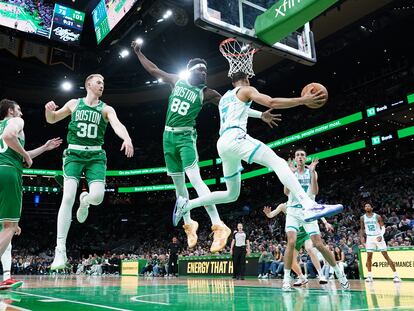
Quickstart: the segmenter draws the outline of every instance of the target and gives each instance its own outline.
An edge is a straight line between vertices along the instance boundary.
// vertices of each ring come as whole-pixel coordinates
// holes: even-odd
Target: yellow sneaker
[[[221,250],[226,246],[228,238],[231,234],[231,230],[222,222],[222,225],[213,225],[211,228],[214,234],[213,241],[210,250],[213,253],[217,252]]]
[[[184,223],[183,228],[187,236],[188,247],[191,248],[193,248],[197,243],[198,238],[197,234],[198,226],[199,226],[198,222],[194,221],[193,221],[189,224],[185,224]]]

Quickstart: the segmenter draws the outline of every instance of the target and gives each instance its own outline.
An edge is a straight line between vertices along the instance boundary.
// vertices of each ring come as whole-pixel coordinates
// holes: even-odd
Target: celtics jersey
[[[0,165],[12,166],[18,168],[16,169],[22,170],[23,168],[23,158],[19,153],[8,147],[6,143],[3,141],[2,137],[4,130],[9,122],[10,118],[8,118],[0,121]],[[20,137],[18,139],[22,147],[24,147],[24,139]]]
[[[368,217],[365,213],[364,216],[363,216],[365,228],[365,232],[367,236],[381,236],[381,228],[378,221],[377,215],[376,213],[372,213],[374,214],[370,217]]]
[[[179,80],[175,85],[169,97],[168,108],[166,118],[166,126],[175,127],[191,127],[195,126],[195,120],[199,113],[202,107],[203,103],[203,92],[205,87],[204,85],[198,86],[194,86],[190,85],[187,81],[183,80]]]
[[[308,195],[311,199],[315,199],[316,196],[311,192],[311,174],[309,169],[305,168],[304,172],[301,174],[297,171],[294,173],[299,182],[303,189]],[[288,198],[287,206],[290,207],[300,205],[300,203],[298,199],[290,192]]]
[[[241,129],[247,132],[248,112],[252,101],[247,102],[243,102],[237,97],[237,93],[240,88],[241,87],[237,87],[232,90],[229,90],[221,99],[219,103],[220,121],[220,130],[219,132],[221,136],[226,129],[236,127]]]
[[[106,104],[101,101],[99,101],[98,105],[93,107],[87,105],[83,99],[79,99],[78,104],[72,113],[70,122],[68,128],[67,142],[70,144],[86,146],[102,146],[104,142],[104,137],[108,121],[107,123],[103,116],[102,111]]]

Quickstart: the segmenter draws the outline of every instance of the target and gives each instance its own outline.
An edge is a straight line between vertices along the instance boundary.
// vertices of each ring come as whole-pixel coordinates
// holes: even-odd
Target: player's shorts
[[[20,218],[21,214],[22,206],[22,192],[23,188],[22,183],[22,172],[14,167],[10,166],[0,166],[0,221],[18,222]]]
[[[381,242],[378,242],[377,239],[378,236],[367,236],[366,245],[366,250],[367,252],[382,251],[387,251],[387,246],[383,237],[382,238]]]
[[[218,153],[222,161],[223,173],[225,179],[228,179],[238,175],[243,169],[241,163],[241,159],[250,164],[253,162],[254,157],[259,155],[269,148],[259,140],[253,138],[240,128],[236,127],[234,128],[230,128],[224,131],[217,143],[217,147]]]
[[[80,179],[83,172],[84,173],[88,184],[95,182],[105,182],[106,170],[106,162],[107,164],[106,152],[102,150],[85,151],[81,150],[66,149],[63,154],[63,173],[65,178],[75,179],[78,183]]]
[[[285,228],[285,232],[294,231],[299,232],[302,226],[306,233],[310,236],[318,234],[320,235],[320,231],[319,226],[317,220],[310,222],[304,222],[304,213],[302,205],[296,205],[294,206],[288,206],[287,209]]]
[[[305,230],[303,227],[300,227],[298,232],[297,233],[295,248],[299,253],[300,250],[304,245],[307,240],[310,240],[310,236],[309,235]]]
[[[163,134],[163,147],[164,157],[167,169],[167,173],[169,176],[176,175],[181,175],[188,169],[194,167],[198,164],[198,156],[196,144],[197,138],[197,133],[195,129],[189,128],[188,130],[176,131],[169,131],[165,130]]]

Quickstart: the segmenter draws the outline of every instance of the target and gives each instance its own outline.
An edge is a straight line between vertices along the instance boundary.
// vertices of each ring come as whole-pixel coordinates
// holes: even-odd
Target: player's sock
[[[253,162],[254,162],[267,167],[271,169],[275,172],[282,184],[288,188],[291,192],[299,201],[305,209],[311,207],[314,203],[305,192],[301,186],[298,180],[290,169],[286,161],[275,154],[274,151],[265,145],[261,145],[257,152],[253,157]]]
[[[336,264],[336,265],[332,267],[335,273],[338,278],[341,276],[342,276],[342,272],[338,264]]]
[[[321,269],[319,270],[317,270],[317,271],[319,278],[323,277],[323,274]]]
[[[60,249],[66,249],[66,240],[71,223],[72,214],[72,210],[76,195],[78,185],[76,180],[67,178],[64,182],[64,191],[60,208],[59,207],[57,226],[57,247]]]
[[[291,269],[284,269],[284,282],[288,282],[290,281],[290,277]]]
[[[369,278],[372,278],[372,272],[368,272],[368,274],[367,274]]]
[[[176,197],[180,196],[188,199],[189,197],[188,191],[186,186],[185,183],[185,178],[184,174],[180,175],[177,175],[171,176],[173,180],[174,186],[175,184],[176,193]],[[189,224],[192,220],[189,212],[183,215],[183,219],[185,224]]]
[[[3,279],[4,281],[10,279],[11,275],[10,272],[12,259],[11,252],[12,247],[10,242],[5,251],[1,257],[1,261],[3,269]]]
[[[201,178],[200,172],[198,166],[196,166],[186,170],[186,173],[190,181],[197,193],[199,197],[210,194],[211,192],[207,186]],[[213,225],[221,225],[221,220],[216,207],[215,205],[207,205],[209,206],[205,206],[205,208],[210,218]]]
[[[394,273],[394,277],[399,277],[397,271],[394,271],[396,272],[392,272]]]

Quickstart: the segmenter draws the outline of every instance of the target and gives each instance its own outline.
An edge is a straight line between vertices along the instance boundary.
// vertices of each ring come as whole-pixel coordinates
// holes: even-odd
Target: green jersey
[[[104,137],[108,121],[107,123],[103,116],[102,111],[106,104],[101,101],[99,101],[98,105],[93,107],[87,105],[84,101],[84,99],[79,99],[78,104],[72,113],[70,122],[68,128],[67,142],[70,144],[86,146],[102,146],[104,142]]]
[[[8,147],[2,138],[3,133],[10,119],[9,117],[8,119],[0,120],[0,165],[12,166],[20,170],[24,169],[23,168],[23,158],[19,153]],[[22,147],[24,147],[24,139],[23,139],[19,137],[18,140]]]
[[[195,126],[195,120],[199,113],[202,107],[203,103],[203,91],[206,86],[202,85],[200,86],[193,86],[184,80],[179,80],[175,85],[169,97],[168,108],[166,118],[166,126],[175,127],[191,127]]]

